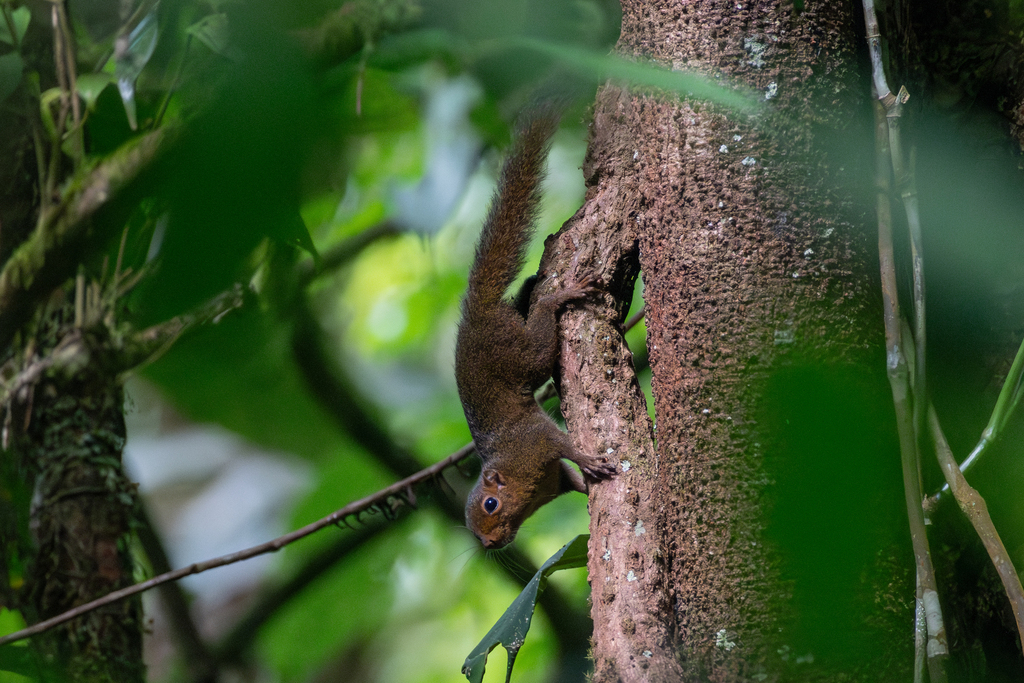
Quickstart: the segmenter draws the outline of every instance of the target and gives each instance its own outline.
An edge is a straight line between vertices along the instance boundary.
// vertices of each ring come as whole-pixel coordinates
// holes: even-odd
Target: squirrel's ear
[[[505,486],[505,480],[502,474],[496,470],[492,469],[485,469],[482,473],[482,478],[485,483],[500,488]]]

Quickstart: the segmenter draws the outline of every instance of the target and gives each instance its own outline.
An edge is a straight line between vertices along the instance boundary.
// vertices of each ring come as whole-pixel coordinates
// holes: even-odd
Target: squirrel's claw
[[[604,456],[586,456],[577,463],[580,467],[581,471],[588,476],[595,479],[603,479],[612,477],[618,473],[618,461],[613,461]]]

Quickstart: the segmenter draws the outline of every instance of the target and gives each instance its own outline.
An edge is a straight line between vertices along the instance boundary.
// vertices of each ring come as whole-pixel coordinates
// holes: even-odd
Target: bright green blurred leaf
[[[635,86],[649,86],[676,93],[681,96],[711,101],[741,111],[754,111],[758,105],[758,97],[744,90],[719,84],[697,73],[681,71],[671,71],[654,64],[637,63],[615,55],[523,37],[516,37],[498,44],[513,47],[521,47],[544,54],[576,68],[598,79],[609,78],[626,81]]]
[[[76,85],[78,94],[81,96],[90,111],[94,109],[101,92],[114,80],[110,74],[101,72],[97,73],[82,74],[77,79]]]
[[[38,672],[35,666],[26,641],[0,646],[0,683],[17,683],[28,680]],[[26,624],[20,612],[5,609],[0,609],[0,635],[5,635],[25,628]]]
[[[0,635],[5,635],[23,629],[26,625],[23,617],[20,612],[2,608],[0,611]]]
[[[19,46],[24,36],[31,18],[31,14],[28,7],[23,6],[9,13],[5,10],[13,24],[16,35],[12,37],[7,21],[0,21],[0,42],[4,42],[14,46]]]
[[[537,598],[546,583],[546,578],[552,573],[559,570],[586,566],[587,559],[589,535],[580,535],[567,544],[544,563],[513,603],[469,655],[464,663],[462,671],[472,683],[482,683],[487,656],[499,644],[505,648],[508,654],[506,681],[510,679],[515,660],[529,630],[536,605]]]

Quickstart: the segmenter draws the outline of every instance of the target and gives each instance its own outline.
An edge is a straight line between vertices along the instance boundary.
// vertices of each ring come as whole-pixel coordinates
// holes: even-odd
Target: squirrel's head
[[[467,499],[466,512],[466,524],[486,549],[496,549],[504,547],[513,541],[522,523],[537,509],[560,494],[558,472],[554,471],[529,482],[521,477],[506,476],[496,469],[485,467],[477,483]]]

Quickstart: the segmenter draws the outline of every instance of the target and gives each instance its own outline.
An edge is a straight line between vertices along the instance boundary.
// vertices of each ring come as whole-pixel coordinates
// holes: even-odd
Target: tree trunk
[[[102,324],[82,325],[70,304],[48,312],[28,346],[37,352],[26,361],[26,370],[56,356],[78,359],[55,372],[42,370],[40,379],[25,386],[11,401],[12,452],[26,482],[33,492],[28,528],[32,544],[21,548],[20,560],[26,563],[25,585],[14,601],[32,624],[134,583],[133,562],[130,551],[132,526],[135,513],[135,488],[122,469],[122,452],[125,439],[124,398],[118,372],[116,345]],[[142,657],[141,602],[137,597],[96,610],[32,639],[38,661],[40,679],[60,681],[141,681],[146,678]],[[8,490],[18,485],[6,481]]]
[[[124,364],[115,360],[124,331],[110,308],[119,305],[112,293],[82,278],[77,287],[60,281],[87,257],[81,241],[64,249],[75,254],[56,264],[53,252],[31,259],[33,268],[4,293],[18,295],[3,302],[0,349],[2,442],[0,446],[0,565],[3,572],[0,605],[20,611],[33,624],[134,582],[130,546],[136,489],[123,473],[121,457],[125,436],[121,379]],[[38,227],[42,200],[56,202],[56,190],[71,172],[71,160],[47,148],[38,99],[27,77],[0,107],[0,266],[6,266],[18,248]],[[93,612],[32,639],[34,679],[62,681],[143,681],[141,603],[135,598]],[[35,92],[55,87],[54,32],[50,19],[55,3],[30,22],[20,47],[26,73],[36,74]],[[41,187],[38,159],[52,159],[53,189]],[[66,286],[45,301],[53,284]],[[5,287],[19,278],[5,271]],[[34,288],[40,301],[24,295]],[[97,192],[97,205],[107,199]]]
[[[629,93],[609,84],[598,95],[586,172],[588,201],[548,248],[546,269],[600,272],[605,282],[618,283],[639,264],[643,274],[657,427],[652,431],[615,323],[622,311],[611,304],[596,321],[582,312],[568,312],[561,359],[566,418],[581,450],[616,452],[625,462],[621,476],[593,488],[590,568],[594,623],[595,680],[854,680],[905,679],[912,662],[913,587],[899,469],[885,369],[873,220],[856,198],[857,154],[870,154],[869,83],[858,78],[854,60],[859,31],[851,6],[832,4],[669,2],[624,3],[620,52],[690,69],[752,88],[763,104],[759,115],[747,117],[708,103]],[[559,244],[585,245],[560,256]]]

